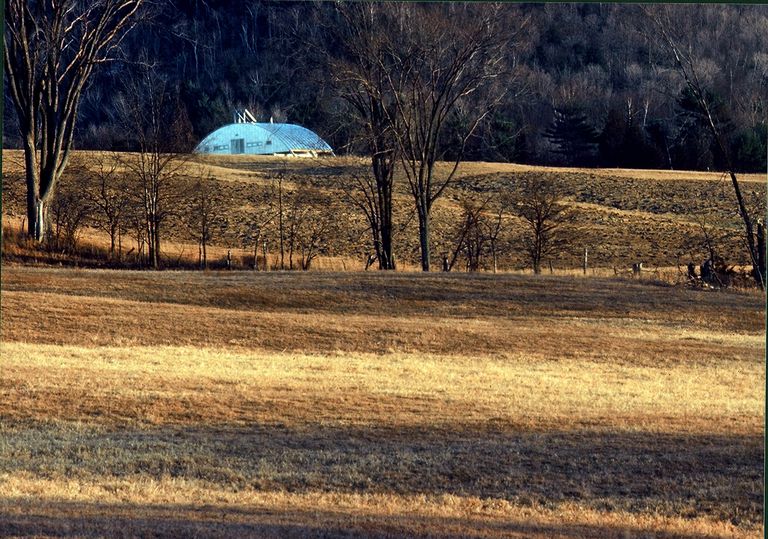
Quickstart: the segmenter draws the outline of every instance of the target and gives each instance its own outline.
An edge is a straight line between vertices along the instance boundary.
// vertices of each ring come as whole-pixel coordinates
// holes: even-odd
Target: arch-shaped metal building
[[[216,154],[244,154],[267,155],[279,154],[290,155],[309,155],[332,154],[333,150],[326,142],[315,133],[308,129],[294,124],[276,123],[239,122],[220,127],[205,137],[195,148],[195,153]]]

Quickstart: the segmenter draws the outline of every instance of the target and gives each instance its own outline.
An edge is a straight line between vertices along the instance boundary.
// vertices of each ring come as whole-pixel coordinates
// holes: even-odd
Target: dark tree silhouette
[[[388,117],[399,151],[400,158],[415,206],[419,228],[419,240],[422,271],[430,271],[430,221],[432,207],[454,180],[468,141],[478,127],[513,86],[514,74],[506,71],[504,60],[507,54],[516,49],[515,38],[520,35],[526,21],[519,21],[513,34],[503,25],[498,6],[493,8],[485,6],[478,13],[467,8],[475,17],[456,17],[437,9],[427,9],[423,6],[392,4],[403,11],[403,18],[422,21],[418,26],[411,24],[402,25],[406,30],[390,36],[390,62],[385,68],[388,93],[392,96],[394,113]],[[448,123],[467,100],[484,93],[482,103],[464,122],[464,129],[459,132],[459,152],[446,172],[437,171],[436,164],[443,154],[441,137]],[[503,75],[506,79],[506,85],[494,85]]]
[[[395,270],[395,263],[393,249],[393,213],[392,198],[395,166],[398,160],[397,144],[394,138],[394,131],[397,127],[397,118],[392,109],[392,99],[387,87],[390,66],[388,56],[386,34],[390,30],[393,9],[389,4],[375,3],[338,4],[337,9],[343,23],[334,25],[334,45],[327,58],[336,88],[342,98],[349,104],[357,119],[362,125],[363,145],[371,155],[371,174],[355,174],[355,190],[345,190],[352,203],[363,211],[369,223],[373,243],[380,270]]]
[[[564,204],[561,193],[554,181],[548,178],[537,176],[524,178],[520,189],[512,195],[511,211],[521,218],[527,225],[529,232],[524,241],[525,248],[529,256],[533,270],[535,274],[541,274],[541,264],[544,257],[554,252],[562,238],[564,225],[569,222],[572,215],[567,205]]]

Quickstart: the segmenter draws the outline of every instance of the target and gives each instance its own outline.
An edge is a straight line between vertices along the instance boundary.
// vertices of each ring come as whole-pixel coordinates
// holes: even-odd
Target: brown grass
[[[765,302],[759,294],[703,291],[612,279],[510,275],[424,275],[365,273],[140,272],[4,267],[2,287],[2,376],[0,380],[0,535],[309,536],[574,537],[758,537],[761,533]]]
[[[54,481],[9,477],[5,483],[13,505],[0,502],[7,529],[20,532],[32,529],[60,533],[64,524],[70,535],[87,536],[95,534],[108,536],[145,535],[157,537],[198,536],[254,537],[400,537],[501,538],[603,538],[607,537],[742,538],[755,536],[729,523],[717,523],[701,518],[680,518],[657,515],[639,515],[620,511],[590,510],[576,504],[564,503],[556,510],[537,505],[521,506],[505,501],[453,495],[351,494],[319,492],[293,493],[246,489],[235,492],[213,488],[195,482],[175,479],[141,482],[110,480],[97,485],[74,481]],[[144,504],[131,503],[128,499],[141,499]],[[651,533],[647,530],[665,530]]]
[[[434,207],[435,249],[444,249],[463,197],[483,197],[512,188],[524,175],[545,175],[557,181],[579,213],[577,239],[554,260],[555,274],[533,278],[519,270],[525,262],[512,237],[499,274],[415,274],[413,230],[400,233],[398,273],[361,272],[365,246],[349,243],[316,260],[310,273],[205,271],[130,272],[5,265],[2,275],[0,393],[0,536],[435,537],[757,537],[762,534],[765,319],[765,298],[755,291],[725,292],[669,286],[681,279],[677,263],[700,257],[700,219],[733,237],[717,244],[731,262],[744,262],[728,181],[716,173],[534,167],[511,164],[465,163],[457,187]],[[361,158],[291,159],[245,156],[192,158],[184,170],[193,177],[204,164],[230,201],[286,172],[288,190],[299,179],[329,191],[367,165]],[[14,232],[21,220],[3,215],[5,257],[37,264],[91,265],[106,252],[106,237],[86,229],[77,256],[40,252]],[[194,265],[198,250],[189,238],[172,230],[162,247],[168,258]],[[207,251],[219,263],[231,247],[236,265],[246,264],[248,254],[222,238]],[[764,175],[741,175],[748,197],[765,202]],[[20,174],[19,152],[3,152],[5,174]],[[628,279],[629,263],[642,260],[651,268],[639,280]],[[578,267],[583,246],[589,246],[592,267],[585,278]],[[396,197],[403,208],[411,204],[401,178]]]

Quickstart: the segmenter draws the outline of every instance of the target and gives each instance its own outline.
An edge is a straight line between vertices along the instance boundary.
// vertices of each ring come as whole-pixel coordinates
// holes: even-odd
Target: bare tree
[[[144,263],[147,243],[146,232],[146,226],[143,217],[143,212],[137,204],[136,209],[137,210],[130,213],[128,220],[129,229],[136,241],[136,247],[131,249],[126,253],[129,255],[135,251],[135,257],[140,265]]]
[[[253,269],[258,270],[259,250],[263,248],[263,241],[266,241],[266,236],[278,213],[275,206],[276,190],[273,185],[266,189],[260,189],[249,194],[247,198],[248,207],[240,221],[243,225],[240,230],[239,236],[245,249],[249,244],[253,249],[254,260]],[[268,269],[268,262],[265,254],[264,269]]]
[[[207,247],[213,239],[213,223],[220,215],[224,203],[214,187],[211,173],[201,169],[196,180],[192,185],[192,210],[189,225],[198,244],[198,264],[201,269],[208,269]]]
[[[328,248],[329,234],[332,224],[332,214],[327,206],[314,206],[309,211],[299,229],[298,228],[297,240],[300,257],[299,261],[301,269],[305,271],[309,270],[313,261]]]
[[[397,34],[396,41],[390,41],[389,64],[381,67],[386,74],[387,91],[392,94],[394,114],[387,112],[418,217],[422,271],[430,271],[430,216],[433,204],[454,180],[467,143],[479,125],[502,98],[514,82],[509,76],[503,86],[492,86],[505,72],[505,57],[514,46],[514,35],[501,25],[497,6],[490,9],[486,6],[472,18],[453,17],[439,9],[428,9],[422,6],[393,4],[398,10],[415,10],[422,24]],[[455,159],[447,172],[437,173],[436,164],[443,155],[441,138],[449,121],[459,113],[461,117],[458,147]],[[481,104],[470,107],[467,100],[475,97]]]
[[[115,258],[116,251],[118,260],[122,258],[122,236],[127,230],[126,216],[130,208],[130,202],[131,194],[124,177],[118,173],[118,160],[116,156],[107,157],[102,154],[93,157],[96,167],[93,180],[86,188],[86,192],[94,207],[92,221],[95,227],[107,233],[110,239],[110,257]]]
[[[693,48],[683,46],[676,30],[678,26],[674,23],[668,6],[640,6],[644,14],[651,23],[666,50],[674,57],[675,64],[707,125],[718,148],[724,158],[727,171],[730,177],[736,199],[738,211],[744,226],[745,241],[753,268],[753,276],[760,289],[765,289],[765,268],[760,265],[765,254],[759,254],[757,237],[754,231],[752,218],[747,208],[735,171],[730,150],[721,129],[719,119],[715,117],[711,95],[701,77],[701,67]]]
[[[277,215],[278,223],[280,262],[280,268],[281,270],[285,269],[285,228],[284,201],[284,191],[283,187],[284,171],[280,171],[276,177],[278,201],[278,211]]]
[[[143,0],[8,0],[5,11],[4,60],[10,92],[19,121],[19,128],[24,150],[26,175],[28,235],[39,242],[45,237],[48,220],[47,208],[55,193],[57,184],[68,163],[79,105],[84,88],[95,67],[111,60],[128,30],[135,24]]]
[[[498,269],[498,240],[503,228],[504,216],[507,210],[507,201],[503,200],[494,204],[492,197],[481,202],[466,199],[462,204],[461,221],[454,234],[454,248],[448,263],[448,272],[452,269],[460,255],[464,254],[467,263],[466,267],[468,271],[477,271],[485,266],[483,259],[490,254],[492,262],[492,270],[495,274]]]
[[[447,271],[451,271],[462,252],[467,259],[467,271],[475,271],[479,269],[485,242],[485,238],[483,233],[482,214],[485,204],[469,200],[465,200],[462,204],[461,219],[454,235],[454,248],[447,265]]]
[[[161,228],[164,222],[180,205],[183,194],[176,181],[181,169],[189,158],[188,150],[191,146],[189,122],[179,104],[173,101],[165,80],[149,65],[142,65],[136,77],[125,81],[126,91],[117,101],[118,113],[127,131],[134,136],[139,152],[122,156],[121,161],[136,183],[135,193],[142,206],[148,264],[155,269],[160,268]]]
[[[47,238],[50,248],[68,254],[76,253],[79,235],[94,209],[90,200],[84,197],[74,189],[63,189],[56,192],[50,204],[50,227]]]
[[[284,220],[286,227],[286,239],[289,269],[294,269],[294,255],[299,254],[299,265],[302,270],[308,270],[328,239],[327,234],[333,213],[331,209],[332,201],[328,195],[302,181],[287,200],[287,212]]]
[[[562,196],[556,184],[551,179],[538,176],[525,176],[519,190],[511,195],[511,210],[527,224],[529,232],[525,240],[525,248],[528,254],[535,274],[541,274],[541,263],[544,257],[553,253],[562,239],[563,225],[567,223],[572,216],[568,207],[564,204]]]
[[[338,177],[337,187],[343,194],[346,201],[364,215],[371,243],[374,249],[374,255],[380,270],[392,270],[396,269],[394,254],[394,239],[396,235],[393,219],[393,212],[392,193],[394,166],[386,172],[386,179],[382,182],[378,173],[366,170],[354,171],[350,174]]]
[[[499,238],[504,227],[504,218],[507,212],[508,208],[506,199],[502,198],[494,210],[492,219],[486,218],[483,222],[484,235],[487,239],[492,259],[492,269],[493,273],[497,273],[498,269],[498,246]]]
[[[393,7],[389,4],[373,3],[346,3],[337,5],[337,12],[343,20],[343,24],[332,24],[337,45],[327,58],[335,86],[340,95],[349,105],[363,128],[363,144],[371,155],[371,174],[354,175],[354,189],[344,189],[350,201],[362,211],[369,223],[373,245],[380,270],[395,270],[395,263],[393,249],[393,211],[392,200],[395,166],[398,160],[397,146],[393,131],[398,125],[388,81],[388,70],[393,67],[390,63],[388,33],[391,29]]]

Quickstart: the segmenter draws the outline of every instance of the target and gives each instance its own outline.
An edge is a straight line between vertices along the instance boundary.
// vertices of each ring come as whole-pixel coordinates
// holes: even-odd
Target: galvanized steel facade
[[[216,154],[241,154],[270,155],[275,154],[298,155],[312,155],[332,153],[332,148],[316,134],[308,129],[297,125],[280,123],[247,123],[243,122],[226,125],[212,132],[201,141],[195,149],[195,153]]]

